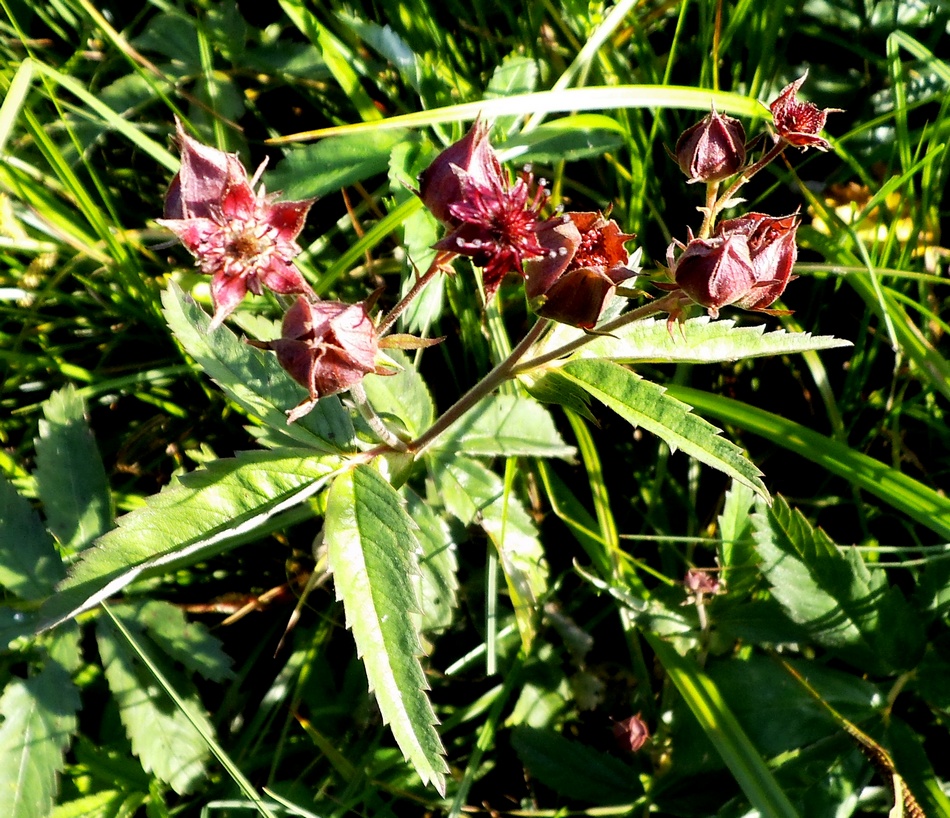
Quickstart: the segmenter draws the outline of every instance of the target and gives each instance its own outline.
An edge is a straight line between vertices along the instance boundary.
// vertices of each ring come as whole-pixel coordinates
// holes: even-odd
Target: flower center
[[[581,241],[577,251],[569,264],[567,269],[590,268],[600,267],[605,268],[611,266],[608,258],[602,231],[596,230],[589,230],[582,234]]]
[[[251,275],[269,266],[272,257],[280,251],[278,230],[264,222],[254,218],[246,219],[231,218],[224,221],[220,231],[216,231],[199,250],[198,256],[203,271],[211,275],[221,273],[228,278]]]

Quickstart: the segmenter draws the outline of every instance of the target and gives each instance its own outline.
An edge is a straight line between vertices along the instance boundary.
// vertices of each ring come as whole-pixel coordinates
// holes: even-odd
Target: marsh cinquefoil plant
[[[532,512],[547,510],[535,498],[539,479],[558,498],[544,459],[575,457],[557,427],[551,405],[562,405],[570,421],[608,409],[734,481],[723,516],[740,519],[759,495],[759,550],[778,599],[798,625],[807,606],[793,594],[806,580],[783,581],[791,545],[767,540],[770,527],[790,531],[788,542],[819,552],[840,583],[813,593],[831,611],[846,595],[836,550],[779,501],[769,510],[769,494],[756,467],[713,427],[632,368],[641,362],[718,361],[830,348],[842,341],[736,326],[720,312],[729,307],[769,313],[793,277],[800,216],[734,211],[741,188],[790,147],[826,149],[820,133],[827,112],[796,99],[801,80],[789,85],[772,104],[773,131],[749,145],[739,121],[713,111],[675,142],[675,160],[704,196],[699,225],[685,225],[669,248],[668,269],[645,275],[631,234],[608,213],[559,209],[557,194],[527,168],[512,174],[494,151],[488,121],[479,118],[467,135],[433,159],[418,181],[418,195],[442,230],[429,268],[417,271],[401,297],[365,291],[355,303],[321,299],[300,268],[298,239],[313,200],[285,201],[266,192],[232,153],[205,145],[177,125],[181,167],[168,193],[162,224],[174,232],[210,283],[212,318],[174,284],[164,293],[165,317],[180,345],[253,422],[262,449],[232,458],[212,458],[115,522],[102,475],[91,467],[80,476],[92,511],[71,531],[63,509],[47,508],[47,522],[58,549],[24,500],[4,486],[4,508],[37,559],[28,572],[6,563],[2,584],[22,601],[9,630],[33,634],[59,626],[30,660],[37,672],[7,688],[1,703],[5,747],[37,711],[37,742],[48,750],[41,784],[30,790],[44,808],[53,802],[54,776],[74,731],[80,695],[69,673],[78,664],[80,623],[92,620],[104,675],[131,749],[153,781],[128,808],[161,803],[161,785],[188,794],[200,788],[210,750],[249,802],[265,814],[281,801],[264,800],[216,741],[194,677],[220,682],[233,674],[216,638],[185,620],[177,606],[147,598],[158,576],[202,563],[292,519],[312,532],[314,569],[307,592],[331,576],[381,713],[414,772],[392,788],[430,784],[460,805],[481,764],[475,751],[464,774],[448,767],[420,658],[450,624],[458,593],[454,535],[466,527],[484,532],[508,585],[512,625],[496,638],[520,644],[519,663],[531,656],[549,623],[572,645],[585,640],[561,614]],[[594,568],[584,581],[615,596],[699,718],[750,800],[764,814],[791,815],[789,803],[700,670],[704,655],[716,648],[706,607],[743,583],[738,546],[724,561],[725,581],[688,573],[683,598],[697,613],[661,604],[609,548],[576,525]],[[461,291],[482,293],[484,327],[496,332],[500,317],[519,327],[520,339],[510,350],[497,342],[494,368],[440,414],[417,358],[402,354],[433,343],[395,329],[443,278],[455,274]],[[82,401],[69,389],[48,402],[37,461],[51,474],[57,451],[82,451],[87,463],[98,462],[82,420]],[[627,753],[650,749],[648,720],[656,732],[656,780],[669,770],[656,709],[616,722]],[[547,782],[543,749],[570,755],[576,748],[535,732],[526,716],[513,741],[525,763]],[[647,810],[656,793],[645,793],[634,768],[602,762],[623,797]],[[903,612],[896,596],[856,563],[854,581],[896,615]],[[279,325],[254,314],[244,299],[271,291],[286,312]],[[361,775],[296,711],[308,735],[333,758],[340,777],[350,783]],[[889,673],[900,660],[862,644],[851,657]],[[525,297],[500,301],[504,280],[521,277]],[[81,745],[75,755],[92,770],[107,760]],[[642,686],[648,685],[647,663],[630,647]],[[570,653],[581,681],[585,673],[583,645]],[[837,634],[814,625],[810,634],[834,646]],[[499,457],[507,463],[504,480],[486,464]],[[251,343],[240,341],[227,324],[239,325]],[[864,636],[858,605],[848,611]],[[151,701],[171,695],[173,709]]]

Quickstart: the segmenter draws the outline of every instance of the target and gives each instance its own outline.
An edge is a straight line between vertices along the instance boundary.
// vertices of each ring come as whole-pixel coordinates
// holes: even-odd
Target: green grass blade
[[[712,103],[719,112],[738,116],[761,117],[766,113],[760,101],[735,93],[719,92],[680,86],[646,85],[626,85],[613,87],[590,87],[538,92],[466,103],[392,117],[382,120],[331,127],[289,135],[269,140],[271,144],[305,141],[346,133],[408,127],[420,128],[436,124],[469,121],[481,115],[489,119],[504,116],[632,108],[661,109],[673,108],[708,112]]]
[[[798,818],[797,812],[726,704],[712,680],[691,661],[683,657],[657,635],[645,633],[646,638],[673,683],[721,756],[751,803],[762,815],[771,818]]]
[[[28,58],[21,63],[7,89],[0,110],[0,156],[6,152],[6,147],[10,134],[30,91],[36,63]]]
[[[195,713],[188,705],[124,623],[104,604],[103,608],[112,625],[118,632],[176,707],[185,717],[205,742],[208,748],[242,792],[254,805],[265,818],[276,818],[265,803],[255,788],[231,759],[224,749],[218,742],[210,724],[206,718]]]
[[[762,482],[759,470],[748,460],[737,446],[721,436],[720,430],[693,414],[688,406],[673,397],[665,388],[644,379],[625,367],[610,361],[591,359],[572,360],[560,368],[559,372],[635,426],[644,428],[664,440],[671,448],[679,450],[747,485],[765,499],[769,498],[768,490]]]
[[[690,404],[695,410],[767,438],[859,486],[943,537],[950,540],[950,500],[929,487],[894,469],[835,440],[785,418],[738,401],[691,388],[673,385],[668,387],[669,393]]]

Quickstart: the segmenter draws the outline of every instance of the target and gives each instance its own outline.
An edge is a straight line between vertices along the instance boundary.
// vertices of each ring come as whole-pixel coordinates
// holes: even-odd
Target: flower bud
[[[796,233],[799,222],[795,213],[781,218],[753,212],[721,223],[718,230],[724,235],[746,235],[756,283],[749,292],[734,302],[736,306],[751,310],[763,310],[779,298],[792,278],[792,270],[797,256]]]
[[[507,187],[507,179],[503,174],[500,163],[488,139],[488,126],[479,118],[464,137],[441,152],[431,164],[419,175],[419,196],[430,211],[439,221],[450,227],[457,227],[462,221],[451,212],[450,206],[463,198],[463,178],[468,180],[470,185],[490,189]]]
[[[613,725],[613,734],[619,750],[629,752],[638,752],[650,737],[649,728],[639,713]]]
[[[321,301],[314,303],[301,296],[285,315],[282,327],[282,338],[270,342],[268,346],[275,352],[281,365],[294,379],[308,390],[310,396],[288,414],[290,423],[310,411],[320,398],[347,390],[361,381],[365,375],[377,371],[375,361],[378,345],[375,327],[369,317],[365,304],[348,305],[339,302]]]
[[[715,318],[720,308],[734,303],[749,293],[756,283],[755,275],[746,236],[739,234],[724,236],[715,236],[709,239],[692,239],[686,246],[681,256],[672,263],[673,244],[668,251],[668,258],[671,263],[675,282],[691,300],[706,308],[710,315]]]
[[[526,292],[534,310],[543,317],[586,329],[593,328],[618,285],[636,274],[628,265],[629,254],[623,245],[634,236],[622,233],[615,221],[606,219],[600,212],[575,212],[566,214],[559,220],[550,220],[537,235],[546,252],[544,256],[526,263]]]
[[[744,165],[746,157],[744,128],[738,119],[718,114],[714,109],[707,116],[684,132],[678,139],[675,150],[676,161],[690,182],[709,182],[721,180],[733,175]]]

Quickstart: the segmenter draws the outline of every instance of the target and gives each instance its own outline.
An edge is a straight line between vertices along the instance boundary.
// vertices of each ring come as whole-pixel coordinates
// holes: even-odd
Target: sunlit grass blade
[[[151,674],[164,692],[171,700],[178,711],[182,713],[191,725],[206,743],[210,751],[242,792],[265,818],[276,818],[256,789],[232,760],[218,741],[207,719],[197,715],[179,695],[177,691],[144,648],[121,620],[106,606],[102,606],[112,625]]]
[[[942,494],[881,462],[793,421],[739,401],[687,387],[672,385],[667,389],[670,393],[693,406],[696,411],[762,436],[814,462],[828,471],[854,483],[943,537],[950,540],[950,501]]]
[[[713,681],[690,660],[682,656],[672,647],[654,634],[646,633],[645,637],[672,681],[753,806],[759,810],[761,815],[771,818],[798,818],[799,814],[795,809],[719,693]]]
[[[516,115],[580,111],[595,111],[628,108],[662,109],[675,108],[708,112],[711,104],[720,112],[738,116],[761,117],[765,110],[759,101],[734,93],[712,91],[680,86],[643,85],[639,86],[590,87],[538,92],[467,103],[391,117],[383,120],[330,127],[288,135],[268,140],[273,144],[308,141],[334,135],[393,128],[412,127],[419,128],[441,123],[470,121],[479,116],[490,118]]]

